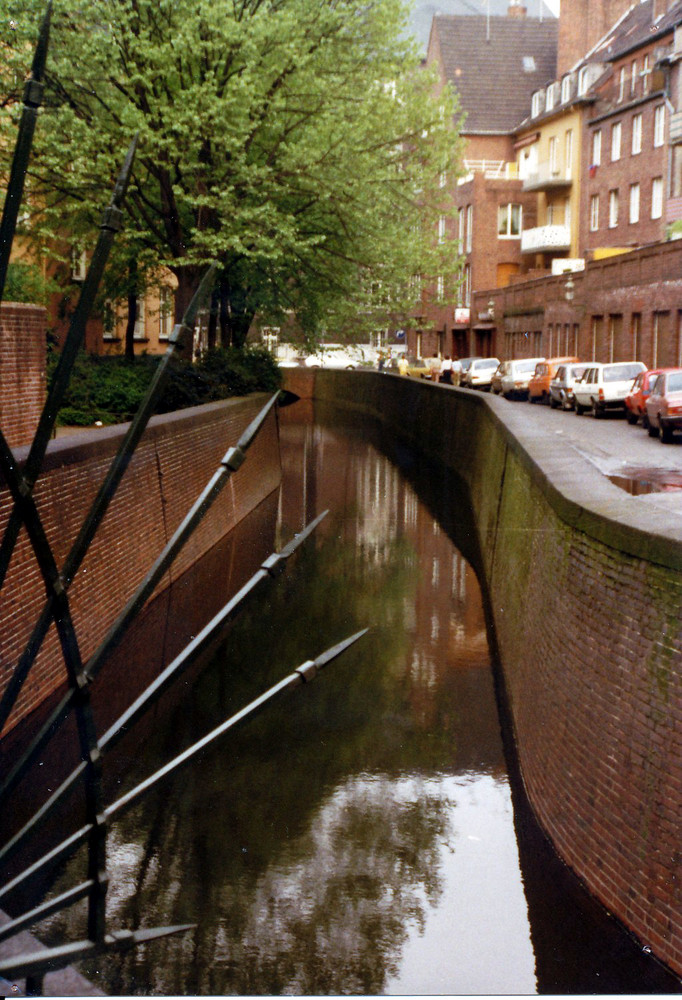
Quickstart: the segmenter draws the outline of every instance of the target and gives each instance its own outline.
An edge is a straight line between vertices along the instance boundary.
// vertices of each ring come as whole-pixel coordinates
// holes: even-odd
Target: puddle
[[[682,470],[660,469],[656,468],[652,469],[625,466],[621,469],[617,475],[608,475],[609,480],[617,486],[633,496],[637,496],[654,493],[676,492],[682,490]]]

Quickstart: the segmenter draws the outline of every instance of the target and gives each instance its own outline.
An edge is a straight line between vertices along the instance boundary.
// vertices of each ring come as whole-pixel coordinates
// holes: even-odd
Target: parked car
[[[461,367],[460,380],[460,384],[462,384],[462,380],[464,376],[468,371],[472,363],[477,360],[480,360],[480,356],[474,356],[470,357],[460,358],[459,360]]]
[[[509,370],[501,379],[501,390],[504,397],[508,399],[520,398],[527,399],[529,382],[535,371],[537,364],[546,360],[541,357],[534,358],[512,359]]]
[[[569,356],[565,356],[547,359],[537,364],[533,375],[529,382],[528,393],[529,402],[550,403],[550,384],[555,375],[562,364],[578,362],[580,358]]]
[[[500,394],[502,391],[502,386],[501,379],[510,371],[511,361],[502,361],[491,377],[491,392],[495,394]]]
[[[550,382],[550,407],[555,408],[559,407],[565,410],[574,409],[573,390],[574,382],[583,375],[587,367],[586,363],[560,365],[554,377]]]
[[[460,379],[460,385],[469,388],[476,388],[484,390],[489,390],[491,385],[491,381],[493,374],[499,365],[499,359],[495,358],[478,358],[472,360],[466,371],[462,371]]]
[[[647,425],[649,435],[655,438],[660,432],[660,438],[663,443],[671,443],[674,430],[682,429],[682,368],[663,370],[657,375],[645,404]]]
[[[634,380],[631,390],[625,398],[626,416],[629,424],[636,425],[641,418],[644,426],[646,426],[646,411],[645,404],[657,375],[665,371],[670,371],[675,369],[667,369],[657,368],[641,372]]]
[[[625,411],[625,399],[631,388],[633,381],[639,373],[647,369],[643,362],[631,361],[628,362],[590,364],[580,379],[575,382],[574,389],[575,412],[579,415],[590,409],[594,417],[602,417],[608,409]]]

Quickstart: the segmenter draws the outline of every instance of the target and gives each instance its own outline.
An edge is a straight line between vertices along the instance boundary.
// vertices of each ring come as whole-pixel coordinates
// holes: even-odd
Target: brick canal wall
[[[529,800],[556,849],[597,898],[679,975],[682,971],[682,849],[680,838],[682,787],[682,518],[628,496],[575,454],[565,455],[556,442],[527,424],[523,407],[513,408],[495,397],[377,373],[313,372],[314,396],[368,413],[433,460],[447,465],[466,482],[475,516],[481,585],[489,603],[495,648],[501,664],[520,765]]]
[[[87,659],[215,471],[220,460],[270,397],[264,393],[153,417],[68,594],[82,654]],[[59,566],[63,563],[128,425],[113,426],[51,441],[42,474],[35,488],[36,503]],[[194,532],[157,589],[157,593],[184,572],[280,484],[281,468],[276,416],[273,409],[249,451],[245,463],[234,473],[202,523]],[[0,690],[4,689],[44,603],[44,587],[30,545],[22,531],[3,589],[0,607]],[[66,680],[54,625],[30,673],[8,727],[34,710]],[[0,536],[12,509],[9,493],[0,480]],[[26,447],[14,452],[19,460],[26,456]]]

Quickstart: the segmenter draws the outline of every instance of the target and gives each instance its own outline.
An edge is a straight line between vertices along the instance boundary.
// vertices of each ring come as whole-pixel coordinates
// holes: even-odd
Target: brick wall
[[[89,656],[217,468],[220,460],[269,398],[265,394],[251,396],[153,417],[69,593],[72,613],[83,657]],[[42,475],[35,488],[36,501],[58,564],[62,565],[124,433],[126,424],[51,441]],[[276,416],[271,413],[240,469],[232,475],[206,518],[188,541],[158,589],[173,581],[279,485],[281,474]],[[4,688],[43,605],[44,587],[26,536],[22,533],[4,586],[0,615],[0,686]],[[23,690],[8,728],[32,711],[66,679],[53,625]],[[7,489],[0,484],[0,533],[12,508]],[[24,449],[16,451],[19,459],[27,453]]]
[[[1,303],[0,308],[0,426],[10,446],[14,448],[30,442],[35,431],[45,398],[46,329],[46,311],[38,306],[15,303]]]
[[[602,903],[679,975],[682,971],[682,854],[679,835],[682,788],[682,525],[674,513],[638,502],[574,455],[565,455],[543,437],[533,436],[523,417],[499,399],[392,376],[329,371],[315,373],[315,395],[371,414],[433,459],[447,464],[463,479],[471,498],[477,529],[475,560],[491,624],[491,647],[499,660],[514,728],[518,756],[529,800],[558,852]]]

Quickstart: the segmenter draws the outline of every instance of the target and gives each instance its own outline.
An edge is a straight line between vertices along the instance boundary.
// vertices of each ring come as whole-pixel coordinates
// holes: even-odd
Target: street
[[[556,436],[557,447],[570,448],[589,460],[604,474],[628,491],[648,500],[682,512],[682,434],[675,436],[671,444],[663,445],[658,438],[651,438],[643,427],[629,425],[624,415],[617,411],[608,413],[601,419],[596,419],[589,414],[578,416],[572,411],[555,410],[546,405],[532,404],[526,401],[509,401],[500,398],[503,406],[513,407],[515,412],[522,411],[528,420],[546,429],[546,434]]]

